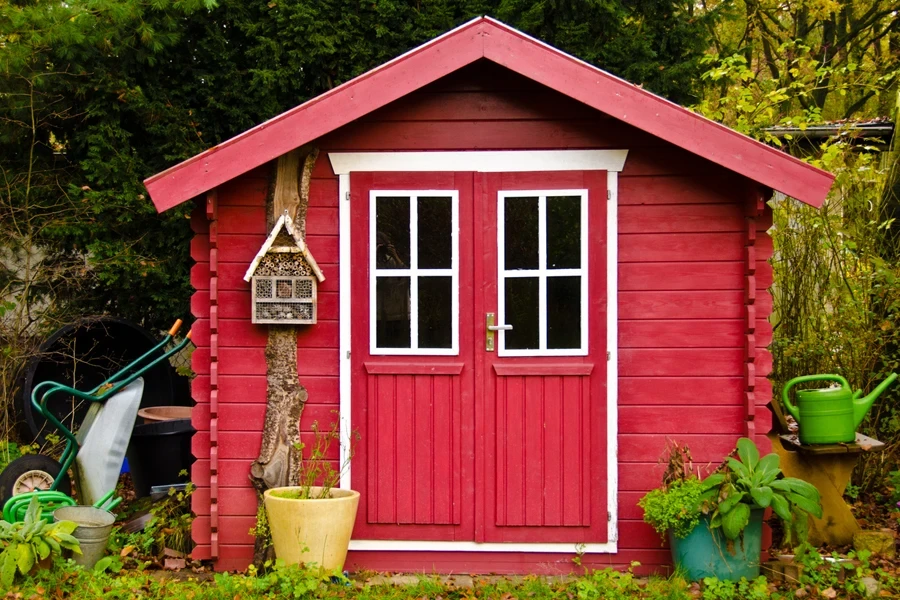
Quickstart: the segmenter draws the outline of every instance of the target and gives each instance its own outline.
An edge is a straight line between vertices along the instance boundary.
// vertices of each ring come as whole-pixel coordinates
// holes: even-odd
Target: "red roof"
[[[144,181],[157,210],[163,211],[216,187],[295,148],[312,141],[477,60],[487,59],[659,138],[746,177],[816,207],[822,204],[835,178],[831,174],[701,116],[571,56],[495,20],[481,16],[409,52]]]

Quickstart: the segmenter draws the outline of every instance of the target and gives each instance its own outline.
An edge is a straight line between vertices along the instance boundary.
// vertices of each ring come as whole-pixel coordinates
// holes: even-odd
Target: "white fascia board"
[[[623,168],[629,150],[553,150],[549,151],[502,151],[396,152],[371,152],[329,153],[329,159],[336,175],[358,172],[522,172],[547,171],[601,170],[619,173]]]

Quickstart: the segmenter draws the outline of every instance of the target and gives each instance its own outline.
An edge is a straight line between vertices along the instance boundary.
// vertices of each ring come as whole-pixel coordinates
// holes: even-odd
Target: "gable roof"
[[[494,19],[482,16],[208,150],[151,177],[144,182],[157,210],[161,212],[222,184],[285,153],[314,140],[477,60],[487,59],[727,169],[818,208],[823,202],[834,179],[833,175],[688,110],[558,50]]]
[[[249,282],[259,265],[262,259],[271,248],[282,228],[284,228],[296,244],[296,251],[300,253],[309,265],[313,273],[319,282],[323,282],[325,277],[301,236],[299,232],[293,226],[291,219],[286,210],[279,218],[265,241],[251,263],[243,279]],[[279,248],[273,251],[280,252],[295,251],[293,247],[289,250],[284,250]]]

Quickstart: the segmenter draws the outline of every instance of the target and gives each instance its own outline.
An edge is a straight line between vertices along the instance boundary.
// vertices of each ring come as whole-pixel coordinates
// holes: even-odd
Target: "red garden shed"
[[[690,444],[696,461],[719,461],[744,434],[768,446],[769,402],[771,282],[768,197],[775,190],[817,207],[827,195],[833,176],[686,110],[489,18],[479,18],[146,181],[158,211],[199,198],[193,222],[194,351],[194,494],[196,558],[215,558],[218,568],[243,568],[251,559],[257,500],[247,474],[260,448],[266,398],[266,326],[251,323],[251,286],[243,278],[268,235],[266,203],[276,158],[304,146],[318,149],[308,195],[305,244],[318,262],[317,317],[298,332],[299,375],[310,396],[299,427],[332,419],[335,408],[362,436],[344,482],[362,495],[347,568],[404,571],[512,573],[566,571],[577,548],[587,566],[665,565],[671,560],[656,534],[642,522],[637,500],[660,481],[659,459],[668,436]]]

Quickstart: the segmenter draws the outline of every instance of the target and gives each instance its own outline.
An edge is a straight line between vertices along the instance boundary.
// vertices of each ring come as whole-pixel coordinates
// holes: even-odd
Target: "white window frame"
[[[371,190],[369,200],[369,310],[370,324],[369,337],[370,355],[425,356],[454,356],[459,354],[459,190]],[[377,232],[376,221],[377,197],[408,197],[410,201],[410,266],[405,269],[379,269],[376,265]],[[418,278],[429,276],[451,276],[451,348],[418,348]],[[410,348],[382,348],[377,346],[376,295],[378,277],[410,277]],[[451,197],[451,268],[425,269],[418,267],[418,199],[428,197]]]
[[[607,171],[607,216],[606,223],[607,245],[606,279],[607,289],[607,351],[606,420],[608,541],[588,544],[509,542],[485,543],[465,541],[397,540],[350,540],[350,551],[404,551],[409,552],[454,551],[611,554],[618,553],[619,524],[618,403],[618,227],[617,222],[618,176],[625,166],[628,150],[568,150],[536,151],[521,151],[389,152],[329,153],[329,160],[338,179],[340,234],[339,244],[340,304],[340,413],[343,417],[341,431],[341,463],[350,465],[341,472],[340,488],[351,489],[353,461],[351,461],[352,433],[349,425],[353,401],[351,385],[351,340],[353,312],[351,293],[351,248],[350,173],[355,172],[502,172],[600,170]]]
[[[498,324],[505,324],[505,280],[509,278],[538,278],[538,291],[539,347],[534,349],[506,349],[506,331],[500,330],[498,340],[498,357],[570,356],[587,356],[589,351],[588,301],[588,189],[551,189],[546,190],[502,190],[498,192],[497,207],[497,234],[498,278],[497,285],[498,307]],[[547,278],[564,276],[581,276],[580,296],[581,326],[580,344],[578,348],[554,349],[547,348]],[[547,269],[547,198],[556,196],[577,196],[581,199],[580,210],[581,239],[580,244],[580,268]],[[524,197],[538,197],[538,269],[505,270],[505,199]]]

